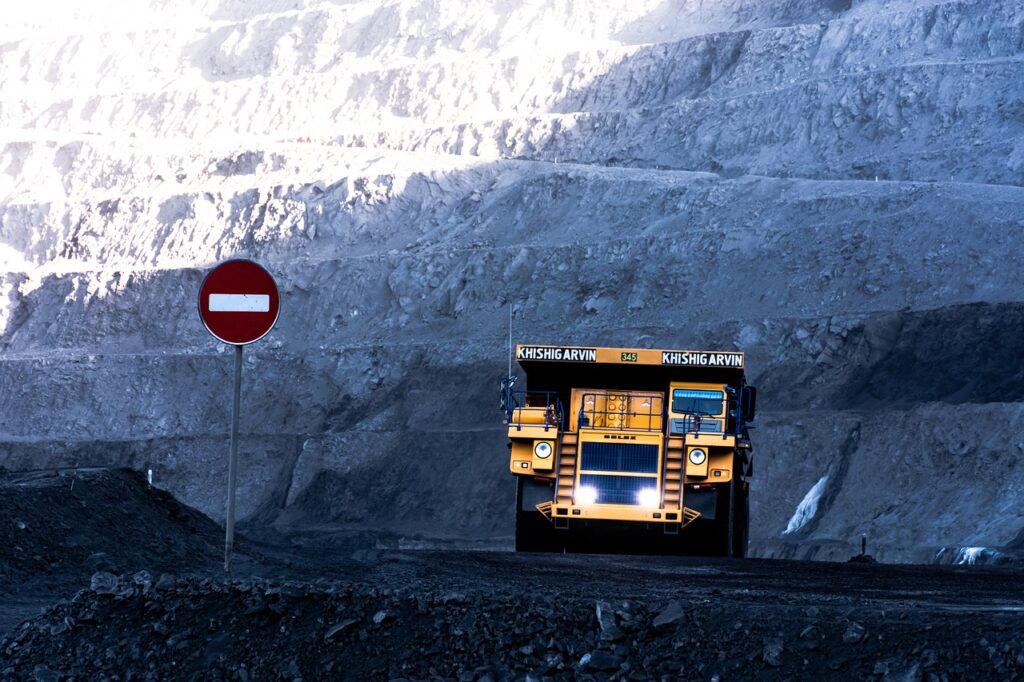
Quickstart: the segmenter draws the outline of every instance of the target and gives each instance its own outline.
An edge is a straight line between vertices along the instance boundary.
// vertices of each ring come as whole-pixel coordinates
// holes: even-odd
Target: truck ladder
[[[578,433],[563,433],[558,458],[555,500],[555,504],[571,504],[576,472]]]
[[[663,478],[663,509],[680,509],[682,501],[682,492],[684,469],[684,439],[680,437],[669,437],[666,442],[665,455],[665,464]]]

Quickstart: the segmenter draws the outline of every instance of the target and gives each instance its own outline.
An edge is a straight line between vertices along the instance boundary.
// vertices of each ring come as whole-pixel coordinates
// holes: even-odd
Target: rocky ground
[[[225,579],[217,552],[218,530],[212,522],[130,473],[114,471],[9,479],[2,488],[3,532],[19,534],[19,544],[0,543],[0,614],[0,678],[47,680],[455,679],[459,680],[552,679],[768,679],[1009,680],[1024,677],[1024,602],[1018,589],[1022,574],[1017,567],[953,567],[693,558],[515,554],[505,551],[386,550],[389,539],[364,535],[313,534],[241,540],[234,579]],[[61,532],[71,511],[86,509],[77,526],[85,535],[73,542]]]
[[[1021,573],[984,569],[908,568],[763,560],[647,559],[494,553],[383,552],[368,565],[324,567],[316,581],[247,579],[181,578],[145,571],[130,575],[95,574],[89,586],[12,631],[0,644],[0,674],[38,678],[123,679],[318,679],[331,676],[359,679],[824,679],[1017,679],[1024,676],[1024,604],[1016,590]]]

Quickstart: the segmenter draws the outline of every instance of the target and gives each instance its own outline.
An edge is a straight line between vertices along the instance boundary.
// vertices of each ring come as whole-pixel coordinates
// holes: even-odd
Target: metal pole
[[[230,578],[232,571],[232,559],[234,539],[235,509],[235,502],[237,471],[241,378],[243,349],[243,345],[235,345],[234,385],[228,478],[228,489],[226,527],[224,568]]]

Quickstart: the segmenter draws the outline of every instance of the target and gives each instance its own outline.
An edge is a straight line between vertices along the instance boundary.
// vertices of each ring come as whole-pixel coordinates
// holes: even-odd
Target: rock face
[[[509,536],[511,487],[496,404],[497,380],[505,370],[508,305],[515,306],[515,338],[540,342],[743,349],[762,394],[752,506],[752,554],[847,559],[864,535],[880,560],[931,560],[942,546],[1003,546],[1021,530],[1024,319],[1024,7],[1012,1],[754,0],[612,3],[325,2],[124,2],[52,12],[45,1],[15,11],[0,33],[0,269],[0,467],[118,465],[153,470],[155,483],[214,516],[222,515],[231,359],[198,323],[194,300],[204,271],[223,258],[246,255],[265,263],[282,285],[283,311],[277,329],[246,353],[240,512],[251,523],[295,527],[377,527],[440,538]],[[814,515],[784,535],[797,506],[825,475]]]

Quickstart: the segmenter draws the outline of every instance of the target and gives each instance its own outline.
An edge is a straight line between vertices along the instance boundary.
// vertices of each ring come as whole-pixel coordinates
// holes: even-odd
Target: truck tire
[[[745,556],[747,521],[745,511],[745,497],[742,493],[744,482],[738,480],[735,485],[721,484],[717,485],[714,518],[699,518],[688,526],[683,532],[683,552],[692,555],[715,557],[730,557],[730,511],[732,515],[732,556]],[[730,495],[731,487],[736,494]]]
[[[516,485],[515,552],[562,552],[563,548],[560,542],[561,538],[555,535],[556,531],[550,521],[542,514],[534,509],[523,509],[523,502],[525,481],[522,477],[517,477]]]
[[[737,480],[728,486],[723,485],[720,490],[718,510],[716,515],[720,521],[716,521],[716,531],[712,554],[716,556],[742,558],[746,557],[749,531],[749,483],[743,480]],[[730,512],[733,526],[730,535]],[[730,551],[730,538],[732,543]]]
[[[736,558],[746,558],[749,533],[749,482],[740,480],[736,482],[734,489],[736,493],[733,506],[734,521],[733,538],[733,549],[732,556]]]

